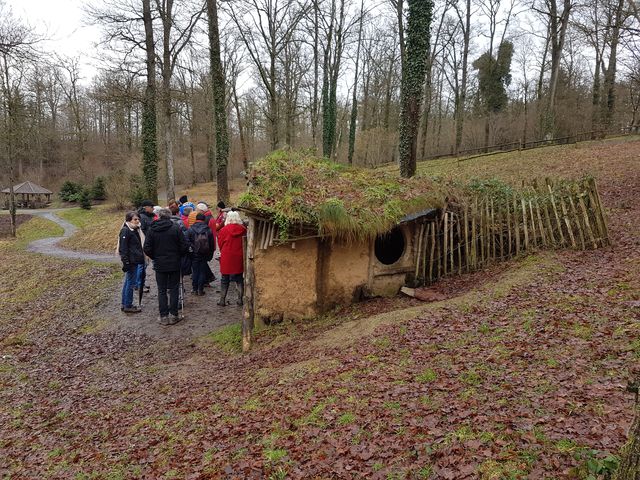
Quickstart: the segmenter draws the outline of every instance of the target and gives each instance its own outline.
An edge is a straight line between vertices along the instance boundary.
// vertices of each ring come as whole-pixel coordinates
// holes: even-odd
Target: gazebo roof
[[[53,192],[30,181],[26,181],[14,186],[13,189],[15,194],[52,194]],[[10,188],[6,188],[2,190],[2,193],[10,193]]]

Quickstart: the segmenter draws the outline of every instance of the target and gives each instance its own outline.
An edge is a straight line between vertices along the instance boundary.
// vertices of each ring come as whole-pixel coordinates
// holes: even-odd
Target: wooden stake
[[[586,249],[585,242],[585,237],[583,232],[583,228],[580,221],[580,216],[579,216],[573,200],[572,193],[573,192],[569,191],[568,198],[571,208],[571,209],[578,232],[581,246],[581,249],[584,250]]]
[[[520,231],[519,212],[519,208],[516,195],[514,192],[513,204],[514,210],[513,214],[514,224],[515,241],[516,251],[516,255],[519,255],[520,251]]]
[[[415,273],[415,278],[416,282],[418,281],[420,269],[420,265],[422,246],[422,242],[423,232],[425,227],[424,223],[419,226],[417,237],[417,248],[414,249],[416,262]]]
[[[521,205],[523,218],[524,238],[524,248],[527,252],[529,249],[529,238],[527,224],[527,215],[525,203],[525,199],[523,197],[521,200]]]
[[[493,198],[491,198],[490,207],[490,233],[492,249],[491,252],[491,256],[494,260],[496,257],[496,234],[497,228],[496,230],[495,216],[494,203]]]
[[[464,247],[465,257],[466,271],[468,272],[470,269],[470,248],[469,229],[468,210],[468,206],[469,205],[465,204],[464,209]]]
[[[474,270],[477,268],[477,243],[476,232],[477,210],[478,202],[477,197],[474,200],[473,208],[471,218],[471,240],[470,238],[471,246],[472,266]]]
[[[510,203],[511,202],[507,201],[506,206],[506,223],[507,227],[508,245],[507,257],[511,257],[512,247],[512,239],[511,222],[510,207]]]
[[[254,289],[255,281],[254,260],[255,244],[256,222],[253,218],[249,217],[249,221],[246,245],[244,281],[243,315],[242,326],[242,351],[247,353],[250,349],[252,344],[253,332],[255,321]]]
[[[445,212],[444,217],[443,236],[444,234],[443,241],[443,253],[442,258],[444,259],[443,264],[443,275],[447,275],[447,266],[448,232],[448,212]]]
[[[428,248],[429,232],[431,224],[426,222],[424,231],[423,250],[422,254],[423,260],[422,281],[423,286],[426,282],[427,257]]]
[[[450,256],[450,273],[453,274],[455,270],[454,263],[454,216],[452,212],[450,214],[450,225],[449,223],[450,230],[449,234],[450,244],[450,250],[449,248]]]
[[[562,246],[566,245],[566,241],[562,230],[562,223],[556,206],[555,197],[552,188],[550,184],[547,185],[549,191],[553,209],[555,216],[559,234],[561,243]]]
[[[610,241],[608,233],[608,228],[606,220],[605,212],[602,204],[601,199],[597,185],[595,179],[591,179],[592,182],[594,194],[597,204],[597,209],[601,218],[605,243],[606,245],[610,244]]]
[[[577,245],[575,239],[571,226],[571,224],[569,220],[567,209],[563,198],[561,196],[560,199],[560,203],[562,208],[563,216],[568,232],[571,242],[572,247],[577,250]]]
[[[429,272],[429,279],[432,283],[434,279],[434,256],[436,245],[437,238],[436,235],[436,225],[438,220],[437,219],[433,222],[431,222],[431,249],[430,253]]]
[[[537,237],[537,231],[535,219],[533,210],[532,201],[531,197],[528,201],[530,217],[530,220],[529,225],[531,226],[532,236],[532,242],[535,246],[536,245],[538,244]]]
[[[585,204],[584,200],[584,196],[586,196],[586,193],[578,193],[578,202],[581,208],[584,217],[585,227],[594,249],[598,247],[597,243],[595,239],[589,219],[588,211]]]
[[[458,240],[457,250],[458,266],[458,274],[461,275],[462,273],[462,246],[463,242],[461,220],[459,213],[458,212],[456,226],[457,226]]]

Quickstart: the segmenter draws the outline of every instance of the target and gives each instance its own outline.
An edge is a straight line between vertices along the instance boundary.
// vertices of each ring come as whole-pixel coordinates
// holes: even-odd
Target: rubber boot
[[[229,287],[228,283],[221,285],[221,294],[220,299],[217,303],[218,306],[226,306],[226,298],[228,291]]]
[[[236,282],[238,297],[236,302],[238,306],[242,306],[243,304],[244,285],[243,282]]]

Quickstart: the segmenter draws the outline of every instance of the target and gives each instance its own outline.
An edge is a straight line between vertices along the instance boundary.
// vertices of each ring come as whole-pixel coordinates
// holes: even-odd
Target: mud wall
[[[294,248],[289,244],[270,247],[266,250],[257,250],[254,257],[256,300],[255,310],[257,319],[268,320],[289,320],[314,317],[316,313],[316,276],[317,242],[314,238],[296,242]]]

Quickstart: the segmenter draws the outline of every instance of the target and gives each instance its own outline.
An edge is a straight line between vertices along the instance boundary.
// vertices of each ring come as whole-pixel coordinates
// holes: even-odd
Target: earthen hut
[[[410,179],[399,178],[395,173],[349,167],[297,151],[276,151],[254,164],[250,174],[248,191],[240,198],[240,207],[249,218],[246,267],[246,318],[264,322],[312,317],[337,305],[344,305],[366,297],[395,295],[403,285],[418,286],[428,284],[443,276],[476,270],[491,262],[507,259],[532,249],[571,247],[581,249],[598,247],[610,243],[595,181],[589,177],[573,182],[552,182],[548,180],[516,189],[495,180],[459,185],[418,176]]]

